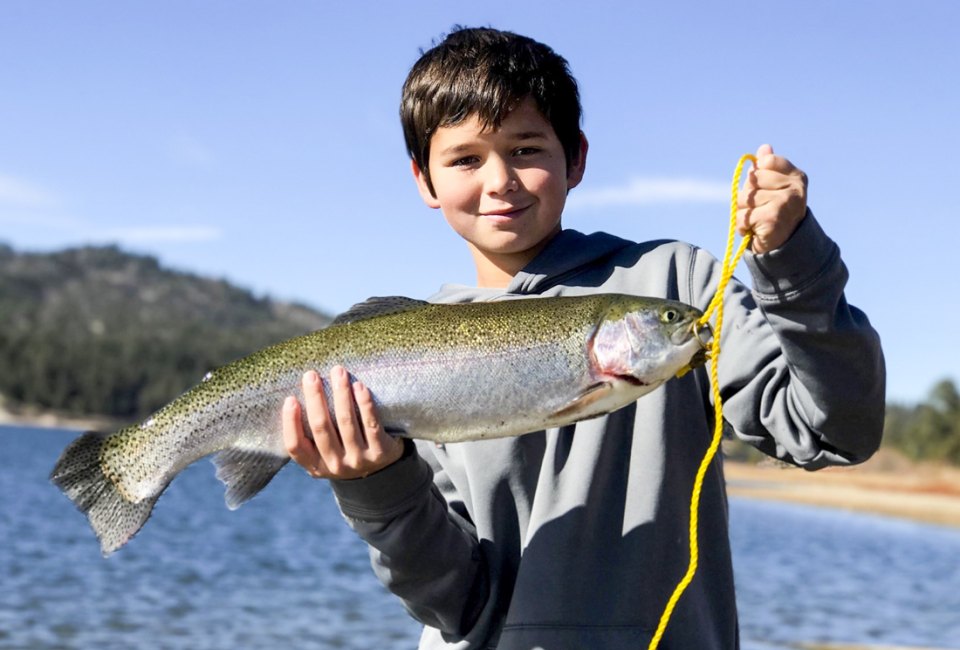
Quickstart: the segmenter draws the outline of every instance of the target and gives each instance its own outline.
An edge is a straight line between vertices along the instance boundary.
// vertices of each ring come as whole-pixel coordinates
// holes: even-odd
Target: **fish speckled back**
[[[470,347],[481,351],[557,342],[581,335],[585,327],[592,328],[610,302],[599,296],[530,301],[523,300],[445,305],[430,304],[401,312],[330,328],[305,337],[306,342],[296,338],[260,353],[278,360],[281,356],[302,359],[302,354],[310,348],[310,339],[314,339],[333,356],[358,359],[381,354],[385,350],[408,352],[459,350]]]

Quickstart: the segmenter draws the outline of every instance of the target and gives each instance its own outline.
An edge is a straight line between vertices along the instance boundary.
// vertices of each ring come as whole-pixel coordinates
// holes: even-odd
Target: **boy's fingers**
[[[754,169],[761,169],[770,168],[777,156],[775,156],[772,146],[768,144],[763,144],[758,149],[755,155],[757,159]]]
[[[786,226],[787,222],[783,217],[784,206],[778,201],[767,201],[765,202],[759,202],[755,205],[739,208],[737,213],[738,217],[738,223],[742,223],[751,227],[760,226],[778,227],[782,224]]]
[[[353,384],[354,398],[356,402],[366,442],[368,452],[367,456],[372,459],[381,456],[394,440],[384,431],[379,418],[370,392],[362,382],[358,381]]]
[[[783,174],[795,174],[799,171],[792,163],[789,159],[772,153],[760,156],[758,151],[756,166],[751,168],[751,171],[762,172],[766,170]]]
[[[323,465],[316,447],[311,439],[305,435],[302,423],[301,406],[294,396],[290,396],[285,400],[282,411],[282,432],[285,449],[294,461],[303,467],[314,476],[322,475]]]
[[[738,209],[741,210],[749,208],[756,208],[770,203],[783,202],[785,194],[779,190],[765,190],[761,189],[743,193],[738,196]]]
[[[758,207],[738,211],[737,220],[737,230],[742,235],[749,231],[754,236],[750,247],[754,253],[763,253],[779,248],[790,236],[797,227],[798,219],[782,219],[782,206],[775,203],[770,203]]]
[[[785,173],[780,171],[768,169],[749,170],[744,186],[744,190],[758,189],[771,190],[787,189],[802,184],[803,180],[802,173],[798,172],[794,173]]]
[[[282,421],[282,432],[284,447],[290,456],[299,463],[300,459],[304,452],[304,442],[307,440],[303,434],[302,425],[300,421],[300,409],[299,404],[295,397],[289,395],[284,402],[281,415]]]
[[[320,458],[330,461],[338,457],[342,450],[342,446],[335,425],[331,419],[325,396],[321,379],[316,371],[310,370],[303,375],[302,386],[307,417],[314,443],[319,453]]]
[[[349,375],[343,367],[335,366],[331,371],[330,379],[333,394],[334,410],[343,450],[343,460],[348,467],[355,467],[366,449],[367,445],[363,434],[363,429],[357,421],[354,394],[350,384]]]

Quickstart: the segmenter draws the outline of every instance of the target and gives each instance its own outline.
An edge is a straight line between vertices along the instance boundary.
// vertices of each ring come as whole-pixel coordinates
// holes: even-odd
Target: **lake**
[[[105,560],[85,520],[47,479],[54,462],[76,432],[0,426],[0,649],[122,649],[134,648],[200,650],[299,648],[326,649],[415,648],[420,628],[371,575],[365,547],[344,524],[326,484],[289,468],[279,474],[262,496],[231,513],[223,504],[223,491],[209,462],[197,463],[180,475],[163,497],[150,522],[129,546]],[[744,650],[785,650],[800,642],[825,641],[960,649],[960,530],[820,508],[736,499],[731,501],[731,526]]]

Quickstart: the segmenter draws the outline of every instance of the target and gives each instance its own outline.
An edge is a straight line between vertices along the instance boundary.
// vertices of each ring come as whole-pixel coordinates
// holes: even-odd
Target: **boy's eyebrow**
[[[547,134],[543,131],[525,131],[508,135],[514,139],[523,140],[545,138]]]
[[[471,143],[463,143],[459,144],[455,144],[445,148],[436,153],[440,155],[458,154],[468,150],[472,148],[473,144]]]
[[[438,151],[437,154],[443,156],[454,155],[468,151],[474,147],[474,143],[470,142],[462,142],[457,144],[453,144]],[[547,137],[546,131],[519,131],[519,132],[506,134],[513,140],[534,140],[543,139]]]
[[[515,133],[506,134],[513,140],[522,140],[543,139],[547,137],[546,132],[541,130],[533,130],[531,131],[523,131]],[[458,143],[445,148],[437,152],[438,155],[448,155],[461,153],[470,150],[475,145],[472,143]]]

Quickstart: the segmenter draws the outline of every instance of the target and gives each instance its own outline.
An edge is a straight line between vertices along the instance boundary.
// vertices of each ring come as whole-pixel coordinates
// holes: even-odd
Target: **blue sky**
[[[465,246],[419,198],[412,183],[396,115],[400,85],[419,52],[455,24],[490,25],[532,35],[565,55],[581,85],[590,150],[586,180],[572,195],[563,223],[587,232],[603,229],[633,239],[679,238],[722,254],[727,219],[726,190],[737,157],[767,141],[809,174],[811,208],[840,247],[851,272],[847,299],[867,312],[885,342],[891,399],[918,401],[940,377],[959,377],[957,264],[960,115],[960,4],[952,2],[532,2],[256,2],[252,1],[78,2],[7,0],[0,7],[0,238],[18,250],[51,250],[87,243],[116,243],[128,250],[153,254],[173,268],[226,278],[261,294],[300,301],[334,313],[371,295],[429,296],[443,281],[472,282],[472,267]]]

